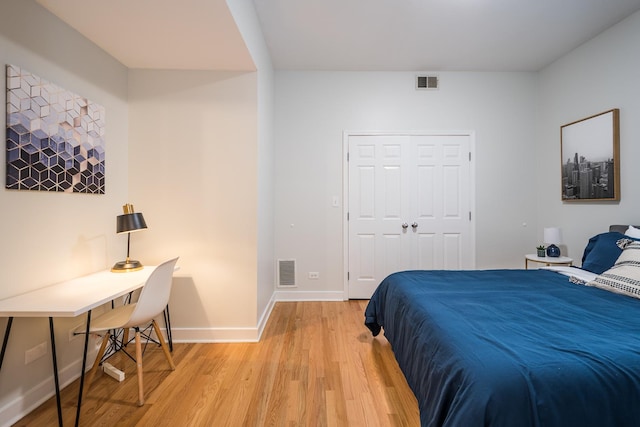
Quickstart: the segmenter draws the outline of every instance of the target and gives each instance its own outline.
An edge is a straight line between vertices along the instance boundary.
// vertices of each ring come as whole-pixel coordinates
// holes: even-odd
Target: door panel
[[[459,219],[462,215],[460,209],[460,168],[455,166],[443,166],[443,184],[444,188],[443,197],[443,217],[448,218]]]
[[[435,269],[438,264],[436,258],[436,233],[417,233],[417,255],[418,259],[416,269],[427,270]]]
[[[463,269],[463,251],[464,239],[462,233],[443,233],[443,253],[444,257],[443,262],[443,269],[452,270],[458,270]]]
[[[353,265],[355,270],[359,272],[359,277],[363,280],[369,281],[374,280],[376,276],[375,273],[375,234],[367,234],[361,233],[356,236],[355,244],[356,248]]]
[[[417,178],[415,183],[416,187],[417,204],[417,211],[416,213],[419,218],[435,218],[436,213],[434,209],[436,205],[435,200],[436,199],[434,185],[436,181],[436,168],[433,166],[417,166]]]
[[[397,220],[402,216],[402,199],[401,201],[402,179],[401,175],[402,171],[400,165],[395,165],[393,166],[383,166],[382,171],[382,179],[381,181],[383,194],[379,195],[383,197],[382,200],[383,215],[384,219]]]

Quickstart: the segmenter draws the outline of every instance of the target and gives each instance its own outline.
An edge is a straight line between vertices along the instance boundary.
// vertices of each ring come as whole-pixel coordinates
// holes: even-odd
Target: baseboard
[[[277,290],[273,295],[262,315],[256,327],[236,328],[186,328],[172,327],[172,337],[174,342],[179,343],[220,343],[243,342],[258,342],[260,338],[276,302],[315,301],[344,301],[344,292],[340,291],[319,292],[315,291],[287,291]]]
[[[178,328],[172,327],[172,337],[174,343],[222,343],[245,342],[259,342],[259,337],[258,328],[254,327],[240,328]]]
[[[346,300],[344,291],[285,291],[280,289],[274,293],[274,301],[342,301]]]
[[[52,374],[31,389],[23,391],[21,395],[16,398],[0,409],[0,427],[9,427],[18,421],[56,394],[55,393],[53,374]],[[80,375],[82,360],[80,359],[59,370],[60,389],[62,389],[78,379]]]
[[[239,328],[235,327],[229,328],[186,328],[172,327],[172,336],[173,342],[180,343],[221,343],[244,342],[258,342],[267,323],[276,301],[272,297],[261,316],[259,321],[256,327],[251,327]]]
[[[275,306],[275,301],[273,293],[270,300],[262,314],[258,323],[258,340],[259,340],[269,319],[274,306]]]

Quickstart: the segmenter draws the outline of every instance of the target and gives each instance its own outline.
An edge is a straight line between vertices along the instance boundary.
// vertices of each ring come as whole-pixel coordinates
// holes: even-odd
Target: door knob
[[[403,229],[407,229],[408,228],[408,224],[407,223],[403,223],[402,226]]]
[[[413,222],[411,225],[414,230],[418,227],[418,223],[417,222]]]

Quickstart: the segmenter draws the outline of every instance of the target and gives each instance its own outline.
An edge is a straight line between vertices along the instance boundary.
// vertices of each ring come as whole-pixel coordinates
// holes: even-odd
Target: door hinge
[[[350,157],[349,154],[351,153],[347,152],[347,162],[349,162]]]
[[[349,212],[347,212],[347,221],[349,221],[350,217]]]
[[[471,162],[471,152],[468,153],[469,162]]]
[[[350,280],[350,272],[347,272],[347,280]]]
[[[468,214],[469,220],[470,222],[472,217],[471,214],[471,213],[469,210],[469,216]]]

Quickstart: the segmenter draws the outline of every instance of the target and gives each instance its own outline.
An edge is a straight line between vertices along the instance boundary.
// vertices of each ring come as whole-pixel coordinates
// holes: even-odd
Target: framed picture
[[[6,80],[6,189],[96,194],[105,194],[105,107],[56,85],[18,66],[6,65]]]
[[[620,201],[620,165],[619,142],[619,109],[613,109],[561,126],[561,165],[562,201]]]

